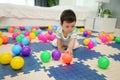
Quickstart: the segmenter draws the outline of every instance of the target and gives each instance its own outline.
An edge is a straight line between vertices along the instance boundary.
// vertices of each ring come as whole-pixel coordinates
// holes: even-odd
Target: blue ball
[[[27,38],[23,38],[22,41],[23,46],[24,45],[28,45],[29,43],[29,39]]]
[[[22,47],[18,45],[16,45],[12,47],[12,51],[14,55],[20,55],[21,51],[22,51]]]
[[[40,28],[38,31],[38,34],[41,34],[42,32],[42,30]]]

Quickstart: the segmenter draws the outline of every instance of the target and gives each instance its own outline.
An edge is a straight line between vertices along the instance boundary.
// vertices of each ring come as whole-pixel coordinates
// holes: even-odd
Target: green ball
[[[73,29],[77,32],[78,32],[78,28],[76,27]]]
[[[107,67],[111,64],[110,63],[109,59],[105,57],[102,57],[98,59],[98,66],[103,69],[109,68]]]
[[[46,51],[43,51],[40,56],[40,57],[43,63],[44,62],[45,63],[50,61],[51,57],[51,56],[50,52]]]
[[[15,33],[20,31],[16,29],[14,31]]]
[[[24,32],[26,31],[21,31],[22,34],[26,33]]]
[[[34,31],[35,35],[38,36],[38,31]]]
[[[8,30],[10,26],[6,26],[7,31]]]
[[[21,42],[22,40],[22,36],[17,36],[16,39],[17,42]]]
[[[115,40],[116,43],[120,43],[120,37],[116,37]]]

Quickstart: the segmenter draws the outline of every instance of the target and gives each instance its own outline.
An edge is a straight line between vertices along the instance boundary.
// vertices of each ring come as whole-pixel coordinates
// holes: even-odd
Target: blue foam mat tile
[[[9,37],[9,44],[15,44],[17,42],[11,38],[13,37]]]
[[[33,43],[32,43],[29,45],[31,49],[35,52],[38,52],[46,50],[52,50],[56,48],[57,47],[52,46],[52,44],[48,42],[45,43],[41,42],[35,42]]]
[[[79,59],[80,60],[85,60],[90,59],[97,58],[101,56],[104,56],[102,55],[98,52],[96,52],[93,50],[91,50],[85,47],[81,47],[79,48],[78,48],[73,51],[73,55],[74,57]]]
[[[39,70],[44,68],[39,65],[42,63],[39,63],[35,60],[37,59],[33,59],[35,58],[31,55],[27,57],[23,57],[25,62],[24,65],[25,66],[21,69],[17,71],[12,69],[10,66],[11,65],[4,65],[0,64],[0,80],[5,78],[4,77],[4,76],[11,75],[13,78],[13,76],[17,76],[17,74],[23,72],[24,74],[28,74],[31,70],[39,71]]]
[[[101,75],[97,74],[95,70],[93,70],[89,69],[89,66],[87,66],[81,63],[74,63],[74,64],[62,66],[61,64],[59,67],[51,67],[48,71],[51,73],[47,75],[49,75],[49,77],[53,77],[57,80],[105,80],[105,76],[103,75]]]
[[[114,48],[116,48],[120,50],[120,44],[114,43],[110,43],[106,45],[113,47]]]
[[[117,54],[108,56],[114,59],[116,61],[120,61],[120,53]]]

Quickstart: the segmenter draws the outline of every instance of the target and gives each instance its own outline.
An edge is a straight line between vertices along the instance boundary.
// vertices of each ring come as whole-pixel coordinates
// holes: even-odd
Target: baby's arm
[[[68,48],[67,49],[68,53],[72,54],[72,50],[73,50],[76,38],[71,38],[69,44],[68,43]]]
[[[57,38],[57,44],[58,50],[62,53],[64,53],[65,52],[62,47],[62,40],[59,38]]]

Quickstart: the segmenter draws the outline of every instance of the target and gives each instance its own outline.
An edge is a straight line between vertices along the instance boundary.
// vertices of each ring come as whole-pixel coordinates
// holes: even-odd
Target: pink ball
[[[49,39],[52,41],[57,37],[53,34],[51,34]]]
[[[16,37],[20,34],[17,33],[14,33],[13,32],[12,37],[15,41]]]
[[[44,35],[43,34],[42,40],[43,42],[47,42],[47,37]]]
[[[105,43],[107,42],[107,38],[106,37],[102,37],[101,40],[104,44]]]
[[[93,41],[89,41],[88,45],[87,45],[89,49],[93,48],[94,46],[94,42]]]
[[[25,36],[29,36],[30,32],[25,32],[24,34]]]
[[[39,40],[42,40],[43,36],[42,34],[39,34],[38,37]]]

